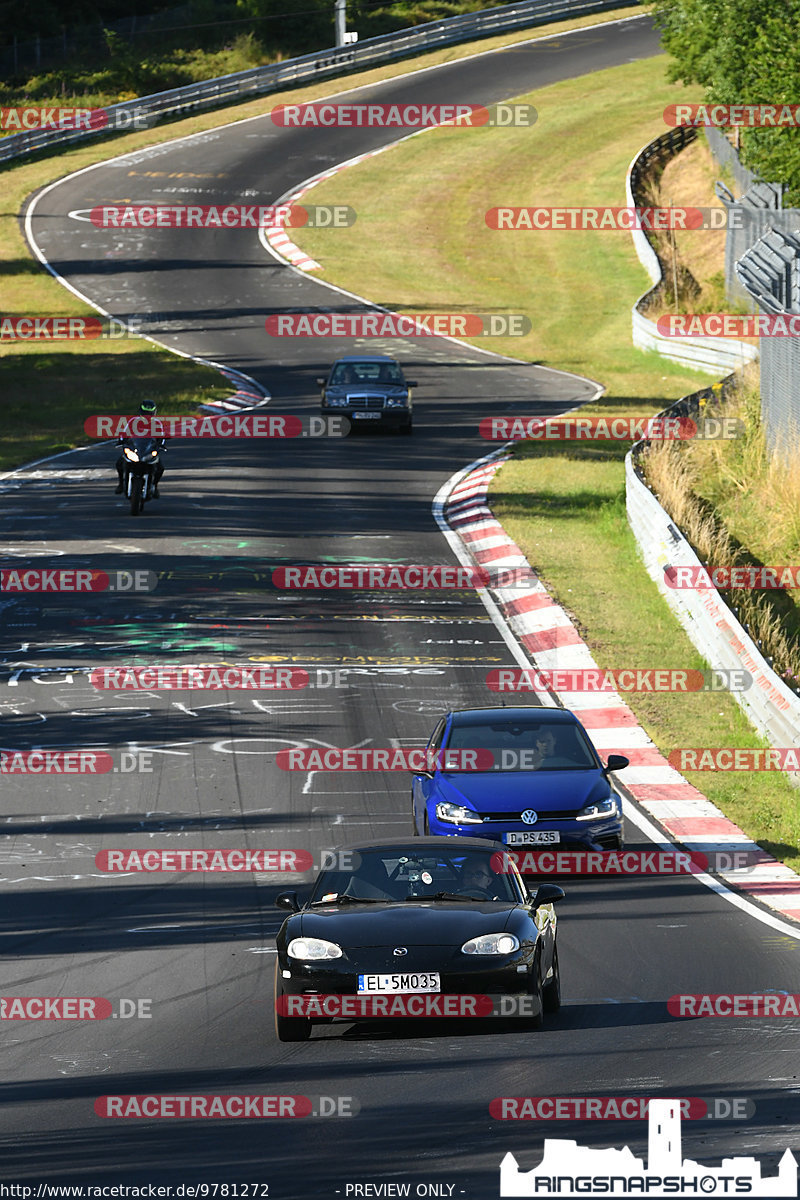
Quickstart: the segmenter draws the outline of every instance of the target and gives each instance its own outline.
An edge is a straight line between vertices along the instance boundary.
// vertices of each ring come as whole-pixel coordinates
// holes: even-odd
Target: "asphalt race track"
[[[281,747],[419,746],[446,707],[492,702],[485,671],[515,659],[475,593],[288,593],[271,587],[271,569],[286,562],[455,562],[431,512],[432,499],[451,475],[490,450],[476,429],[490,410],[555,415],[590,399],[591,381],[493,358],[450,341],[424,338],[373,347],[397,355],[417,383],[414,436],[280,441],[183,441],[170,447],[161,500],[135,521],[114,491],[113,447],[106,445],[56,458],[2,482],[0,556],[100,568],[145,568],[161,574],[153,595],[3,597],[0,687],[5,747],[106,750],[115,758],[109,775],[5,778],[0,847],[3,994],[10,996],[106,997],[116,1011],[107,1021],[6,1021],[0,1147],[2,1180],[116,1184],[260,1183],[271,1200],[358,1195],[351,1185],[411,1184],[411,1194],[497,1197],[499,1161],[511,1149],[527,1169],[539,1162],[545,1135],[646,1153],[646,1122],[514,1122],[490,1117],[489,1102],[497,1096],[747,1097],[756,1107],[750,1120],[683,1122],[685,1154],[715,1165],[725,1155],[755,1155],[770,1175],[786,1147],[798,1147],[796,1101],[800,1022],[730,1019],[676,1021],[666,1011],[674,992],[796,991],[799,941],[732,906],[692,879],[575,880],[558,912],[565,1007],[537,1034],[498,1024],[321,1025],[305,1045],[278,1044],[271,1019],[274,936],[283,917],[271,900],[298,878],[278,875],[106,874],[94,856],[107,849],[324,848],[346,839],[409,835],[409,775],[286,772],[274,760]],[[74,217],[101,202],[274,202],[310,175],[396,138],[396,130],[282,130],[265,117],[125,156],[64,180],[38,199],[31,220],[32,239],[56,271],[98,306],[120,318],[149,320],[163,343],[249,373],[272,394],[268,412],[316,413],[316,378],[351,342],[268,339],[264,317],[296,308],[352,309],[353,303],[279,263],[247,231],[102,230]],[[515,47],[371,87],[359,100],[490,103],[577,75],[658,53],[648,21],[633,19],[544,43]],[[95,1115],[99,1095],[188,1094],[292,1095],[343,1098],[356,1115],[267,1121],[115,1120]],[[311,687],[293,692],[102,692],[88,682],[94,666],[197,663],[288,664],[309,670]],[[644,841],[629,824],[628,847]]]

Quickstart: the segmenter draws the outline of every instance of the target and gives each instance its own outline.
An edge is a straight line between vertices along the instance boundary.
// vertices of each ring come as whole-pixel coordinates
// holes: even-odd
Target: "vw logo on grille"
[[[528,809],[521,813],[521,820],[525,823],[531,825],[535,824],[538,820],[538,814],[533,810]]]
[[[403,956],[408,953],[407,948],[403,946],[399,946],[394,948],[393,953],[394,956]]]

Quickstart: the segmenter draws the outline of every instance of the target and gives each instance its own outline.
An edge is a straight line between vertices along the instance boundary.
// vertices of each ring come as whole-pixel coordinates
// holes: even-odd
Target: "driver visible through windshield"
[[[320,875],[310,899],[310,904],[361,902],[400,902],[429,899],[499,900],[509,904],[521,902],[506,856],[498,852],[452,850],[427,851],[411,855],[394,850],[362,852],[354,855],[353,870],[329,870]]]

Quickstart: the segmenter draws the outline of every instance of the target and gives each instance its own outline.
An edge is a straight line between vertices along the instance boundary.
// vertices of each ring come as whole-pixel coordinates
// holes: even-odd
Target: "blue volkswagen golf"
[[[453,710],[443,717],[432,734],[426,752],[426,770],[414,776],[412,790],[414,832],[418,835],[483,837],[513,847],[560,847],[567,850],[615,850],[623,848],[622,802],[608,780],[609,773],[627,767],[629,759],[613,754],[604,765],[578,718],[567,710],[524,706]],[[487,751],[491,752],[491,767],[486,770]]]

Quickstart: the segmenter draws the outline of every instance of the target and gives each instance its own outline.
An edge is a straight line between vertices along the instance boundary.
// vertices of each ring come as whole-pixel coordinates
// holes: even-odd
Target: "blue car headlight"
[[[600,801],[587,805],[577,813],[576,820],[590,820],[605,819],[619,815],[618,803],[616,795],[612,795]]]
[[[303,961],[318,961],[338,958],[342,956],[342,951],[340,946],[324,939],[309,937],[301,937],[291,940],[287,947],[287,956]]]
[[[405,408],[408,404],[408,396],[393,396],[391,397],[386,397],[384,402],[385,408]]]
[[[482,935],[466,942],[461,948],[461,952],[470,955],[508,955],[519,949],[520,944],[518,939],[515,935],[505,932],[499,932]]]
[[[476,812],[461,805],[457,805],[449,802],[439,802],[436,806],[436,816],[438,820],[454,824],[475,823],[482,823],[482,819]]]
[[[329,407],[344,407],[347,403],[347,396],[334,396],[326,395],[325,402]]]

